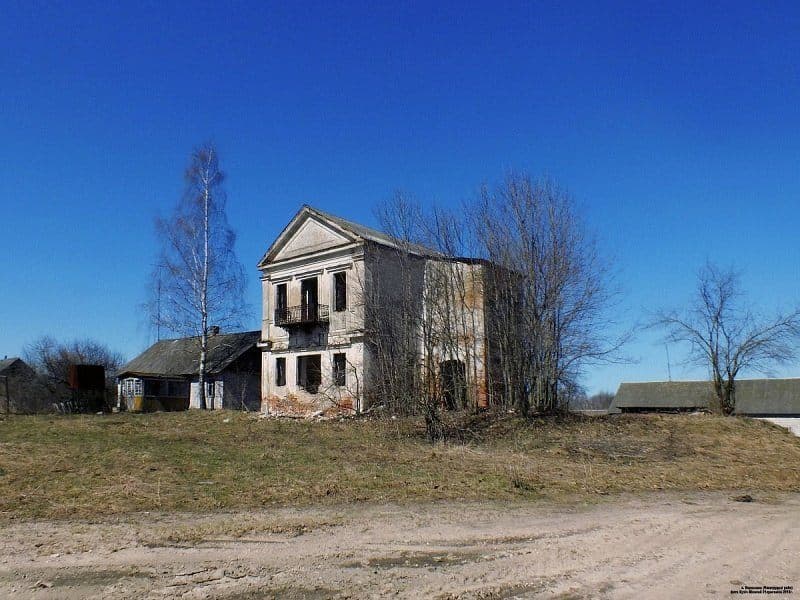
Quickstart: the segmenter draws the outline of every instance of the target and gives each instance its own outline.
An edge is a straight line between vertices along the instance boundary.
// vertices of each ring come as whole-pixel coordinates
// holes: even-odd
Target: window
[[[275,367],[275,378],[276,386],[281,387],[286,385],[286,358],[276,358]]]
[[[449,360],[440,363],[440,380],[444,405],[448,410],[452,410],[466,407],[466,375],[465,364],[458,360]]]
[[[128,378],[123,381],[122,390],[123,396],[127,398],[131,398],[135,396],[143,396],[143,380],[136,378]]]
[[[287,284],[283,283],[276,286],[275,299],[275,305],[276,313],[283,315],[287,309]]]
[[[321,381],[321,355],[317,354],[297,357],[297,385],[310,393],[315,394],[318,392]]]
[[[300,317],[303,322],[308,322],[312,323],[316,321],[318,316],[318,281],[316,277],[301,280],[300,284],[301,294],[301,313]]]
[[[347,297],[346,272],[338,272],[334,274],[334,310],[337,312],[345,311],[347,307]]]
[[[164,395],[163,389],[166,385],[166,383],[159,379],[148,379],[143,381],[143,395],[148,396],[160,396]]]
[[[189,386],[187,382],[181,381],[175,381],[173,380],[168,382],[168,396],[173,397],[189,397]]]
[[[333,381],[335,386],[346,386],[346,355],[343,353],[338,353],[333,355]]]

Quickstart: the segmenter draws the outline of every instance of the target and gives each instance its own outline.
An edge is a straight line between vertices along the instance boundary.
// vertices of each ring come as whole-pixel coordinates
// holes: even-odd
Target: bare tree
[[[699,271],[696,293],[688,309],[684,311],[659,312],[653,324],[665,330],[668,341],[688,343],[690,349],[688,360],[709,368],[715,395],[723,414],[731,414],[735,408],[736,379],[742,370],[752,370],[768,374],[773,366],[785,364],[795,359],[800,332],[800,309],[774,315],[770,318],[756,315],[744,300],[739,273],[731,269],[724,270],[709,262]]]
[[[570,409],[579,410],[605,410],[609,408],[614,399],[615,395],[614,393],[606,391],[602,391],[587,397],[585,394],[579,395],[572,399],[570,403]]]
[[[485,344],[486,276],[489,267],[476,257],[475,236],[463,214],[434,207],[426,220],[427,244],[436,249],[436,256],[427,264],[425,306],[434,342],[427,351],[435,358],[431,384],[439,386],[444,406],[451,409],[478,410],[480,399],[478,390],[486,388],[480,382],[489,366],[482,361],[485,354],[480,347]]]
[[[372,283],[366,290],[366,315],[374,388],[393,413],[418,414],[424,416],[428,438],[433,442],[444,437],[442,409],[477,410],[486,367],[480,347],[484,343],[484,261],[464,257],[471,252],[470,241],[474,239],[460,215],[437,208],[424,209],[422,205],[406,195],[399,193],[379,207],[378,216],[383,228],[393,238],[394,248],[375,248],[367,263],[369,269],[379,268],[380,274],[369,278]]]
[[[222,185],[225,177],[220,167],[217,150],[212,144],[207,143],[193,151],[185,175],[186,191],[169,219],[156,219],[156,229],[162,244],[160,261],[153,273],[153,280],[157,281],[160,297],[152,300],[149,305],[152,322],[180,335],[196,336],[198,340],[200,408],[206,409],[205,382],[209,332],[212,326],[226,328],[238,326],[246,311],[244,300],[245,277],[243,269],[234,253],[235,235],[228,223],[225,210],[226,198]]]
[[[490,262],[500,267],[493,279],[493,316],[503,389],[509,404],[525,415],[532,408],[546,414],[566,409],[568,397],[578,389],[581,373],[587,364],[620,360],[620,349],[630,334],[615,335],[611,333],[614,324],[609,316],[615,297],[612,274],[607,264],[600,256],[593,238],[577,212],[572,196],[548,180],[535,181],[525,174],[511,174],[494,190],[484,187],[473,217],[474,229]]]
[[[381,248],[378,260],[367,260],[369,281],[384,280],[392,284],[366,286],[367,328],[374,375],[369,381],[393,410],[424,415],[429,439],[438,439],[443,435],[442,408],[476,410],[484,404],[516,409],[526,416],[532,407],[539,413],[563,410],[578,391],[580,375],[587,364],[620,359],[619,349],[628,336],[611,336],[612,322],[608,317],[614,298],[611,274],[578,215],[571,197],[548,181],[533,182],[528,176],[511,176],[495,190],[484,189],[477,201],[459,211],[427,209],[400,193],[379,209],[380,224],[395,242],[393,252]],[[379,267],[380,277],[369,277],[369,268]]]
[[[89,339],[74,340],[69,342],[60,342],[49,336],[41,336],[26,346],[24,350],[24,360],[37,372],[37,380],[31,383],[27,391],[30,401],[36,403],[36,410],[40,410],[45,404],[68,399],[68,382],[70,366],[87,364],[104,366],[106,376],[106,391],[113,394],[115,374],[125,362],[122,354],[112,350],[103,343]]]
[[[423,409],[432,439],[439,436],[436,415],[425,409],[424,387],[421,376],[422,292],[424,281],[424,257],[419,255],[418,246],[421,240],[420,225],[423,219],[420,205],[404,194],[398,193],[376,210],[381,226],[394,239],[395,249],[378,246],[368,248],[363,290],[366,328],[370,333],[368,350],[371,357],[373,390],[392,413],[407,414]]]
[[[124,362],[124,358],[121,353],[112,350],[103,343],[89,339],[74,340],[70,342],[59,342],[49,336],[43,336],[28,344],[24,351],[25,361],[36,371],[54,385],[67,385],[70,366],[83,364],[100,365],[104,367],[107,377],[112,379]]]

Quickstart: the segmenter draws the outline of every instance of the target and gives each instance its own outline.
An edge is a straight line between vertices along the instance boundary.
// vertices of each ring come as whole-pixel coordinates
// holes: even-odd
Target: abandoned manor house
[[[499,344],[486,332],[498,330],[489,296],[499,269],[483,259],[446,257],[427,247],[401,241],[383,233],[303,205],[258,263],[262,285],[262,326],[260,331],[234,333],[211,330],[205,391],[208,409],[238,408],[292,416],[362,412],[395,397],[409,398],[409,382],[446,408],[486,407],[504,390],[499,373]],[[198,367],[199,337],[158,341],[118,372],[118,407],[131,411],[180,410],[199,407]]]
[[[429,368],[434,374],[444,406],[485,406],[491,402],[490,370],[492,347],[487,337],[489,322],[485,292],[492,269],[484,260],[442,258],[432,250],[413,244],[405,244],[383,233],[303,205],[267,251],[257,267],[261,270],[263,315],[260,345],[262,352],[262,410],[274,414],[304,414],[363,411],[385,398],[385,380],[390,377],[412,377],[416,374],[402,368],[409,344],[413,345],[413,369]],[[446,320],[452,339],[419,331]]]

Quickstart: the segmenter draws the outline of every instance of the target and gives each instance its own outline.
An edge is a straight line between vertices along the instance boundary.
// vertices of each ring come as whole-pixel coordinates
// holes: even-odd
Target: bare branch
[[[665,331],[667,340],[690,344],[690,362],[709,367],[720,410],[729,415],[735,410],[735,382],[741,370],[751,370],[769,374],[773,366],[788,363],[796,358],[797,343],[800,338],[800,308],[785,314],[778,314],[769,319],[756,317],[745,304],[738,272],[731,270],[723,270],[709,262],[699,272],[695,299],[684,313],[674,311],[658,313],[652,325]]]

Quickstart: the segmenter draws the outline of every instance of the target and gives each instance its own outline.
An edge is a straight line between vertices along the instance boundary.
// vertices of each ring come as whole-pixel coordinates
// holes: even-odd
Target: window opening
[[[286,385],[286,358],[276,358],[275,368],[276,372],[276,386],[281,387]]]
[[[340,387],[346,385],[346,355],[343,353],[338,353],[333,355],[333,384]]]
[[[337,312],[345,311],[347,307],[347,297],[346,274],[345,272],[338,272],[334,274],[334,310]]]

